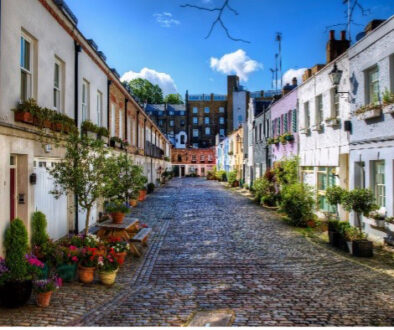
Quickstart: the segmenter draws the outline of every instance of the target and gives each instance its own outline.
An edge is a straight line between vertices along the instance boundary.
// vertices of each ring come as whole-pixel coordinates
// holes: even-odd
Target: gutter
[[[79,54],[81,51],[81,47],[75,40],[74,42],[75,48],[75,52],[74,75],[75,73],[74,80],[74,118],[76,126],[78,127],[78,97],[79,79],[78,81],[79,70],[78,66],[79,62]],[[75,211],[74,226],[74,230],[75,234],[78,234],[79,230],[79,222],[78,201],[78,195],[74,193],[74,205]]]

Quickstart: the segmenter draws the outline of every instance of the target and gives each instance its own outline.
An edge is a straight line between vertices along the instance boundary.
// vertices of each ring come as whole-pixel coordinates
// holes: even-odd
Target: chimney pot
[[[329,33],[329,39],[331,40],[335,40],[335,30],[330,30]]]
[[[297,86],[298,82],[297,83],[297,78],[295,77],[293,77],[292,82],[293,86]]]
[[[342,41],[346,40],[346,32],[347,31],[343,30],[341,32],[341,39]]]

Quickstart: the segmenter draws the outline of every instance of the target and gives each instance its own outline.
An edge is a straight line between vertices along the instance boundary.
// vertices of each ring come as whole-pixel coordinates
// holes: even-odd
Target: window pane
[[[58,88],[59,88],[59,66],[56,62],[54,68],[54,86]]]

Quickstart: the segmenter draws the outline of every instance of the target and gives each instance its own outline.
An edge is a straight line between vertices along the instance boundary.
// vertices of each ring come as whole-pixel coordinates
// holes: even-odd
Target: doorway
[[[16,178],[17,178],[16,174],[17,164],[17,158],[15,155],[11,155],[10,158],[10,210],[10,221],[14,220],[16,217],[16,204],[17,198],[16,193],[17,195],[17,188],[16,190],[17,185]]]
[[[185,166],[181,166],[181,177],[184,177],[185,175]]]

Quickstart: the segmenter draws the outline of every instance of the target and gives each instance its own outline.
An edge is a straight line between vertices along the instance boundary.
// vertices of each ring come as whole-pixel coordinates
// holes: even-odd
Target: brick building
[[[156,125],[160,128],[161,131],[176,148],[185,148],[187,140],[186,117],[186,108],[184,104],[145,104],[145,111]]]
[[[211,148],[197,149],[193,148],[179,149],[172,149],[171,156],[171,160],[174,170],[176,176],[182,177],[193,174],[196,174],[200,176],[206,176],[208,171],[212,170],[216,163],[215,154],[215,148],[213,147]]]

